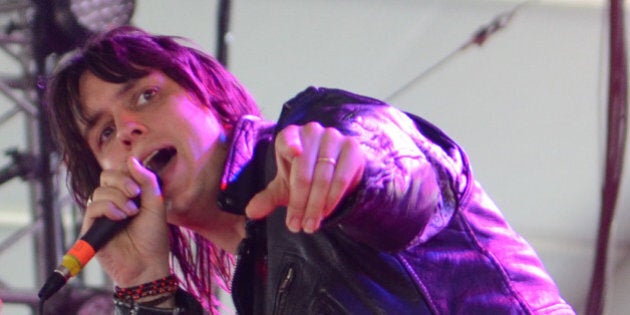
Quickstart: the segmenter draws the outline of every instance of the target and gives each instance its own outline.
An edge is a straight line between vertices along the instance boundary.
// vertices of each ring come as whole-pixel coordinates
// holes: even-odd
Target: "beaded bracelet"
[[[166,293],[174,293],[178,288],[178,278],[172,274],[170,275],[156,280],[131,287],[123,288],[117,286],[115,287],[114,298],[124,301],[132,302],[148,296],[160,295]]]

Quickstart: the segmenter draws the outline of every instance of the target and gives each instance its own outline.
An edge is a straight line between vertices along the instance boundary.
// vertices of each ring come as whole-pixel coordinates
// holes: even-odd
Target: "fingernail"
[[[114,215],[120,219],[124,219],[128,217],[128,216],[125,212],[117,210],[113,210]]]
[[[303,225],[305,233],[312,233],[314,232],[316,228],[316,224],[314,219],[313,218],[309,218],[305,220]]]
[[[132,214],[134,214],[138,212],[138,208],[136,204],[131,200],[126,203],[126,207],[127,213]]]
[[[294,217],[289,220],[288,228],[291,232],[296,233],[298,233],[300,230],[301,229],[300,224],[300,219]]]
[[[136,184],[132,183],[127,183],[125,186],[126,191],[130,194],[131,197],[134,197],[139,195],[141,191],[140,190],[140,189]]]

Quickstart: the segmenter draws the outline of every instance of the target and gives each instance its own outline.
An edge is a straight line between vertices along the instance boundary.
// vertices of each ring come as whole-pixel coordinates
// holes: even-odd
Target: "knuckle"
[[[345,174],[340,174],[336,176],[331,186],[335,186],[342,189],[349,186],[352,181],[352,175],[348,174],[343,173]]]
[[[311,185],[312,181],[311,177],[302,172],[300,172],[294,176],[294,184],[298,186],[295,187],[307,187]]]
[[[306,204],[304,203],[300,200],[292,200],[288,203],[287,212],[287,216],[290,217],[302,217],[305,211]]]
[[[298,127],[299,126],[293,125],[288,125],[279,132],[276,138],[276,142],[284,140],[286,141],[286,139],[293,137],[293,135],[297,133]]]
[[[339,130],[333,127],[326,127],[324,130],[326,136],[334,138],[339,138],[343,137],[343,136]]]
[[[358,151],[360,147],[360,143],[359,142],[355,137],[347,136],[343,138],[343,141],[342,146],[347,149],[350,150],[354,151]]]
[[[329,181],[328,179],[321,177],[315,177],[312,182],[312,187],[315,189],[323,190],[323,189],[327,188]]]
[[[323,127],[320,123],[315,121],[312,121],[307,123],[303,126],[307,129],[314,130],[319,130],[323,129]]]
[[[325,206],[325,199],[323,198],[315,198],[317,199],[309,200],[310,203],[309,203],[307,212],[309,217],[317,218]]]
[[[305,134],[310,135],[316,135],[321,134],[323,133],[325,129],[320,123],[316,122],[309,122],[303,126],[303,130]]]

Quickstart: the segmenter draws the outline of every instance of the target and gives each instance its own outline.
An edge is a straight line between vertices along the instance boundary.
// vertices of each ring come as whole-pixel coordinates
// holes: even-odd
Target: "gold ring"
[[[320,157],[317,159],[317,163],[328,163],[334,166],[338,163],[337,162],[336,159],[328,157]]]

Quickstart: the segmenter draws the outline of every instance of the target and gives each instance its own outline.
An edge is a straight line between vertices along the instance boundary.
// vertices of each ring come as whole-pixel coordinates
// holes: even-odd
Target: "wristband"
[[[115,299],[127,302],[134,302],[144,297],[160,295],[167,293],[171,295],[179,288],[178,283],[178,278],[172,274],[165,277],[149,282],[141,284],[137,286],[123,288],[116,286],[114,294]]]

